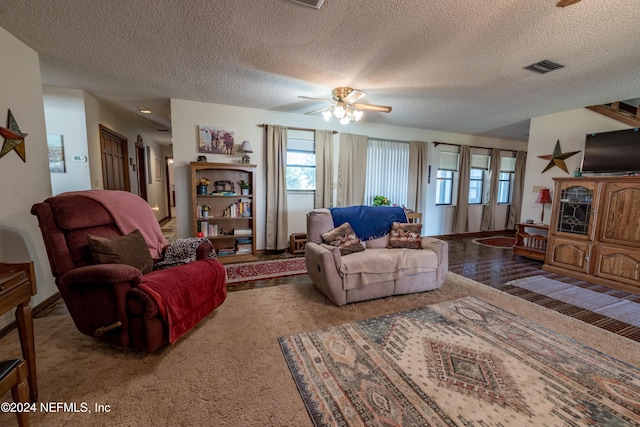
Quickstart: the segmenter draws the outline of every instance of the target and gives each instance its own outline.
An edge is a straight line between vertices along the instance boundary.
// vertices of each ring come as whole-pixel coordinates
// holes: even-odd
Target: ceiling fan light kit
[[[390,112],[392,107],[369,104],[355,104],[355,102],[365,96],[365,92],[348,87],[339,87],[332,90],[332,100],[328,100],[301,96],[301,98],[310,99],[316,101],[328,102],[335,105],[306,113],[306,114],[311,115],[322,112],[324,118],[328,121],[333,117],[337,118],[341,124],[345,125],[351,122],[359,121],[363,116],[363,110],[367,110],[379,112]]]

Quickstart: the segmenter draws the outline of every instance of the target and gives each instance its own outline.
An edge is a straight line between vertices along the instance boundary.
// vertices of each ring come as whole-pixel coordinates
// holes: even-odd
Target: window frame
[[[448,169],[442,169],[438,168],[436,172],[436,206],[453,206],[453,191],[454,187],[455,175],[456,171]],[[439,193],[439,189],[442,181],[446,182],[450,182],[449,187],[448,196],[449,202],[440,203],[438,197]],[[439,177],[440,172],[450,173],[450,177]],[[446,189],[446,183],[445,186]]]
[[[482,168],[475,167],[471,167],[469,175],[469,194],[468,205],[479,205],[483,204],[484,200],[485,180],[486,176],[486,169]],[[474,201],[478,199],[471,200],[471,190],[473,186],[472,184],[480,182],[479,195],[479,201]],[[473,171],[481,171],[481,177],[476,179],[473,175]]]
[[[512,189],[515,172],[513,171],[500,171],[498,186],[498,193],[497,191],[498,197],[497,204],[506,205],[511,203],[512,193]],[[507,201],[500,201],[501,188],[506,183],[506,189]],[[508,174],[508,179],[502,179],[503,174]]]
[[[313,181],[313,188],[293,188],[289,186],[289,168],[308,169],[313,169],[314,173],[313,172],[314,178],[316,173],[315,150],[315,141],[299,138],[293,138],[289,137],[289,140],[304,141],[310,143],[312,149],[294,148],[287,147],[285,171],[286,190],[287,192],[308,193],[315,193],[316,189],[315,187],[316,183],[315,178]],[[314,161],[312,165],[289,163],[289,153],[299,153],[312,154],[314,157]]]

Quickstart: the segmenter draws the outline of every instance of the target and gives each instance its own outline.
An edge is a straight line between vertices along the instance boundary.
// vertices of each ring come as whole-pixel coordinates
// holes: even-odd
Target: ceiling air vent
[[[292,1],[300,4],[318,9],[323,5],[324,0],[290,0]]]
[[[564,67],[563,65],[555,63],[549,60],[544,60],[539,62],[538,62],[525,67],[523,68],[537,73],[544,74]]]

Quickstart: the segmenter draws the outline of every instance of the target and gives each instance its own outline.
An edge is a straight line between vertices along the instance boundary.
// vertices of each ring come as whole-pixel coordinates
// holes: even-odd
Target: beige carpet
[[[468,295],[472,295],[562,333],[622,360],[640,367],[640,344],[602,330],[454,274],[450,273],[442,289],[430,292],[394,297],[340,307],[335,307],[310,284],[285,285],[231,293],[223,305],[175,345],[158,354],[146,355],[114,349],[76,332],[71,320],[65,316],[36,319],[35,324],[40,400],[46,402],[86,402],[91,409],[96,404],[110,405],[110,413],[36,413],[32,418],[33,426],[148,426],[308,426],[312,424],[282,355],[277,339],[282,336],[423,306]],[[1,357],[20,354],[15,331],[2,339]],[[13,414],[0,414],[0,425],[16,425]]]

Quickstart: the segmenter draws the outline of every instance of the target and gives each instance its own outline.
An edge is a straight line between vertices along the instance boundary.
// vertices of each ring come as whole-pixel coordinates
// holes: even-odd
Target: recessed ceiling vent
[[[523,68],[537,73],[544,74],[564,67],[563,65],[553,62],[549,60],[545,60],[532,64]]]
[[[318,9],[323,5],[324,0],[290,0],[292,1],[300,4]]]

